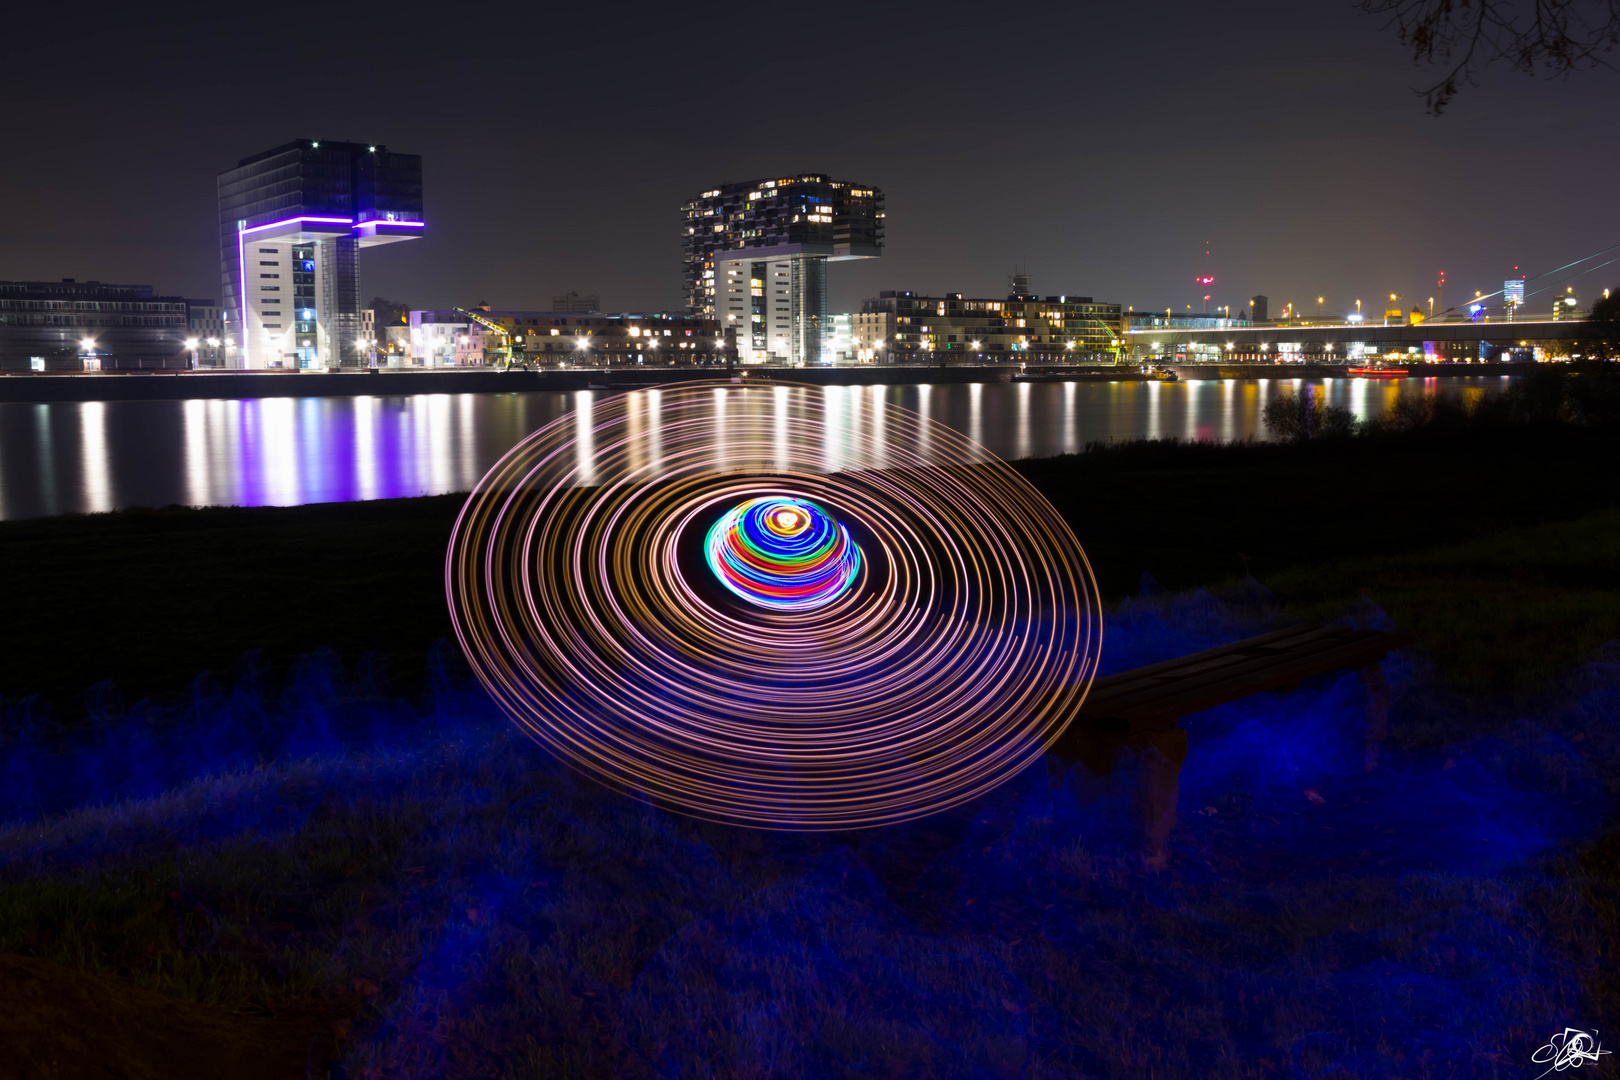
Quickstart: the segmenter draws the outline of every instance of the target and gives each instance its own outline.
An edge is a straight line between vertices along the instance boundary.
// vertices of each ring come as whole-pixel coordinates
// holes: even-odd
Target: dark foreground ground
[[[1337,678],[1188,718],[1192,746],[1168,872],[1140,867],[1124,821],[1130,782],[1048,762],[981,803],[921,824],[840,836],[769,835],[675,819],[572,778],[509,729],[443,645],[442,553],[456,498],[272,510],[162,510],[0,525],[7,620],[0,755],[0,1076],[1536,1076],[1529,1056],[1564,1024],[1604,1029],[1620,1005],[1613,974],[1620,931],[1620,737],[1620,659],[1601,646],[1620,637],[1620,489],[1606,475],[1620,440],[1598,428],[1523,426],[1278,447],[1141,446],[1020,465],[1073,523],[1111,603],[1104,670],[1117,670],[1247,635],[1294,616],[1340,616],[1414,631],[1420,644],[1385,663],[1396,696],[1388,755],[1370,775],[1359,764],[1360,683]]]

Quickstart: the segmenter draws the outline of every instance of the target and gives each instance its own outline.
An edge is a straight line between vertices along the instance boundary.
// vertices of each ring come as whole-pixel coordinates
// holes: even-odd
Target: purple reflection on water
[[[58,403],[0,403],[0,520],[162,505],[279,505],[401,497],[468,490],[515,442],[553,420],[589,407],[595,391],[369,397]],[[1091,443],[1169,436],[1227,440],[1266,437],[1260,418],[1265,403],[1279,392],[1297,392],[1296,380],[1231,380],[1172,384],[1112,382],[914,385],[829,389],[827,448],[831,468],[862,422],[858,401],[883,402],[916,411],[981,441],[1003,458],[1071,453]],[[1435,392],[1474,394],[1503,385],[1495,376],[1372,383],[1366,380],[1326,380],[1327,399],[1362,416],[1377,416],[1402,395]],[[799,414],[813,391],[785,387],[748,406]],[[641,400],[656,446],[659,391],[636,391]],[[589,476],[593,462],[581,460],[581,473]]]

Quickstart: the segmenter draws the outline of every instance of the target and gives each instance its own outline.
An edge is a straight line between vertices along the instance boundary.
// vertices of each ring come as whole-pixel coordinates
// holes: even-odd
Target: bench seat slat
[[[1317,628],[1309,624],[1298,624],[1273,631],[1235,643],[1216,647],[1181,657],[1145,666],[1097,680],[1099,686],[1115,680],[1125,680],[1148,676],[1215,656],[1224,654],[1238,648],[1254,648],[1263,647],[1311,632]]]
[[[1351,636],[1377,633],[1342,627],[1307,628],[1281,640],[1271,635],[1262,636],[1273,640],[1249,639],[1100,679],[1094,684],[1097,690],[1162,678],[1178,678],[1210,665],[1229,665],[1256,659],[1274,658]]]
[[[1162,694],[1168,687],[1202,685],[1225,678],[1241,677],[1252,671],[1290,665],[1296,661],[1350,646],[1362,641],[1374,642],[1383,636],[1373,631],[1347,631],[1336,636],[1315,640],[1285,651],[1256,653],[1233,646],[1225,656],[1206,661],[1189,669],[1160,671],[1145,679],[1134,671],[1099,681],[1091,689],[1094,701],[1115,703]]]
[[[1097,680],[1081,709],[1079,724],[1125,723],[1134,728],[1166,727],[1182,716],[1338,669],[1363,667],[1411,641],[1410,636],[1330,626],[1327,634],[1296,635],[1297,646],[1256,655],[1250,646],[1263,639],[1280,640],[1275,633],[1186,657],[1206,661],[1184,677],[1177,677],[1173,661]],[[1224,652],[1232,663],[1208,663]]]
[[[1190,693],[1237,691],[1241,687],[1260,684],[1263,689],[1331,670],[1364,656],[1382,656],[1391,646],[1374,638],[1330,644],[1323,648],[1296,652],[1280,657],[1249,658],[1238,664],[1177,680],[1130,685],[1099,695],[1096,705],[1117,713]]]
[[[1079,722],[1093,727],[1120,730],[1148,730],[1169,729],[1182,717],[1256,694],[1281,689],[1296,679],[1280,680],[1275,673],[1266,677],[1240,682],[1233,682],[1180,693],[1174,696],[1136,705],[1125,709],[1104,709],[1082,712]],[[1351,658],[1344,662],[1331,665],[1326,670],[1350,668],[1364,665],[1363,661]],[[1299,668],[1297,679],[1324,673],[1320,666]]]
[[[1342,633],[1302,635],[1279,644],[1256,647],[1241,647],[1244,643],[1236,643],[1200,661],[1192,662],[1194,658],[1184,658],[1183,662],[1165,670],[1145,677],[1150,680],[1156,680],[1185,677],[1252,659],[1259,659],[1287,655],[1325,640],[1329,641],[1340,640]],[[1143,676],[1135,672],[1123,673],[1141,680]],[[1332,631],[1341,631],[1345,628],[1335,627]]]

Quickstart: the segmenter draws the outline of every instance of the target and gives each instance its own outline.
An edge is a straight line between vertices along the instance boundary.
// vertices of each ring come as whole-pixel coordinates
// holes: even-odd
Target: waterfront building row
[[[218,324],[218,309],[209,301],[193,301],[182,297],[157,295],[151,287],[65,279],[53,282],[29,281],[0,281],[0,371],[66,371],[181,368],[191,366],[192,354],[187,345],[198,338],[191,328],[198,324],[205,336]]]
[[[1388,362],[1468,363],[1495,358],[1502,346],[1474,340],[1462,341],[1425,341],[1419,343],[1291,341],[1262,342],[1252,341],[1229,343],[1213,342],[1133,344],[1126,355],[1142,363],[1284,364],[1294,363],[1325,364]]]
[[[0,371],[74,371],[219,369],[243,366],[231,308],[211,300],[157,295],[151,287],[65,279],[59,282],[0,282]],[[459,310],[411,310],[405,323],[378,327],[373,309],[359,309],[354,320],[356,362],[362,366],[481,366],[499,353],[504,337],[484,324],[500,325],[533,360],[543,363],[588,362],[592,363],[687,362],[725,357],[727,337],[715,321],[678,314],[604,314],[580,311],[596,303],[595,297],[567,297],[574,310],[510,311],[475,309],[483,324]],[[310,367],[294,355],[257,366],[273,368]]]
[[[1002,299],[969,298],[957,292],[931,297],[908,291],[885,291],[864,303],[852,320],[852,345],[855,361],[899,363],[926,360],[1074,363],[1117,362],[1122,345],[1122,310],[1119,304],[1097,302],[1092,297],[1063,295],[1042,297],[1016,292]]]
[[[483,307],[467,310],[412,310],[406,327],[392,328],[378,360],[385,366],[447,367],[488,365],[497,362],[508,340],[534,362],[545,364],[582,363],[594,364],[695,363],[726,359],[729,337],[715,320],[680,314],[657,313],[581,314],[568,311],[514,311]]]

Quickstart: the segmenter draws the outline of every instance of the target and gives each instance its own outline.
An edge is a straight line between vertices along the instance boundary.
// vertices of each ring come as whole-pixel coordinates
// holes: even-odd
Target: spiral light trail
[[[803,611],[826,605],[850,587],[860,570],[860,552],[846,529],[813,503],[795,499],[762,497],[749,500],[724,515],[710,528],[705,545],[710,569],[727,588],[747,602],[783,611]]]
[[[1039,492],[979,445],[867,392],[805,387],[689,384],[601,398],[536,432],[508,453],[473,490],[456,523],[446,560],[446,587],[458,639],[480,680],[512,719],[570,764],[609,785],[693,816],[769,828],[842,829],[906,820],[934,813],[992,788],[1042,755],[1076,713],[1097,667],[1101,622],[1094,580],[1073,534]]]

